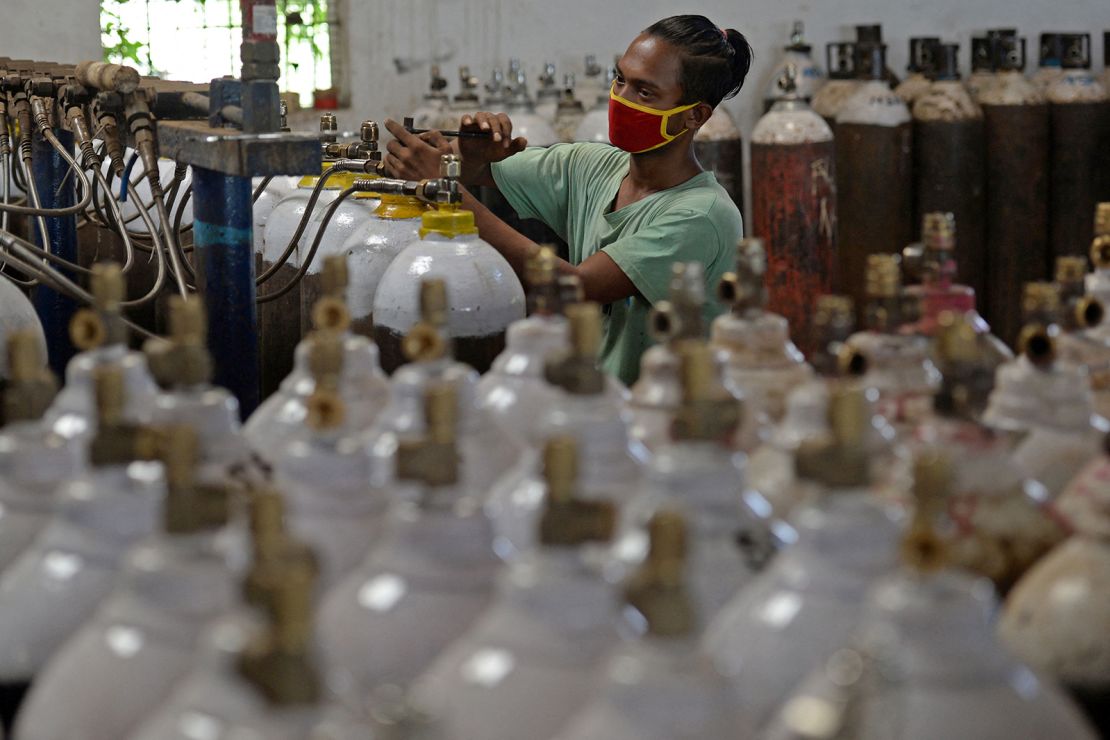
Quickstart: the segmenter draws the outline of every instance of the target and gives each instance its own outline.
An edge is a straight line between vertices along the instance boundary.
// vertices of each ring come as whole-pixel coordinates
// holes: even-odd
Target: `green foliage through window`
[[[239,44],[241,40],[241,13],[239,0],[101,0],[101,29],[105,61],[134,65],[142,73],[173,79],[205,82],[215,77],[239,74]],[[278,40],[281,47],[281,90],[299,94],[302,106],[311,107],[313,90],[331,87],[330,39],[327,0],[276,0],[278,15]]]

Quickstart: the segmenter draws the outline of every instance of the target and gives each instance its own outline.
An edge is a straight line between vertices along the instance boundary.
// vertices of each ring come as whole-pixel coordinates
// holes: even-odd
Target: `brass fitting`
[[[836,358],[837,375],[844,377],[862,377],[867,373],[870,367],[870,361],[864,353],[845,343],[838,346]]]
[[[741,316],[751,311],[758,311],[766,305],[767,293],[764,282],[766,271],[766,255],[763,240],[756,238],[748,238],[740,241],[737,247],[737,266],[735,272],[725,273],[717,287],[717,297],[721,303],[731,306],[734,314]]]
[[[335,143],[337,140],[337,133],[338,129],[337,120],[335,114],[330,112],[326,112],[320,115],[320,138],[323,143]]]
[[[616,509],[611,503],[600,501],[587,501],[577,498],[578,461],[578,449],[576,440],[569,436],[557,436],[548,440],[544,448],[544,477],[547,489],[546,505],[539,524],[539,542],[546,546],[572,547],[591,542],[609,542],[612,538],[616,523]]]
[[[171,296],[169,303],[170,340],[156,339],[148,340],[143,346],[151,372],[162,387],[194,386],[210,383],[213,367],[206,345],[207,322],[203,302],[195,296],[187,298]]]
[[[980,357],[978,335],[973,327],[962,314],[946,311],[941,314],[938,321],[939,327],[934,337],[934,353],[943,365],[976,362]]]
[[[828,376],[839,374],[838,357],[841,349],[854,331],[855,319],[851,297],[838,295],[822,295],[817,298],[813,326],[814,345],[817,349],[813,362],[816,369],[823,375]]]
[[[1084,280],[1087,270],[1087,260],[1085,256],[1060,256],[1056,258],[1055,267],[1055,281],[1062,285],[1070,285],[1076,283],[1082,284]]]
[[[870,254],[867,259],[865,283],[865,292],[868,299],[867,314],[867,327],[873,331],[886,332],[894,329],[903,320],[900,314],[901,304],[900,296],[901,290],[901,268],[899,256],[891,254]]]
[[[922,232],[923,241],[927,249],[931,251],[951,252],[955,249],[956,225],[954,214],[950,212],[931,212],[923,215]]]
[[[90,291],[94,299],[94,309],[83,309],[75,313],[69,328],[71,340],[79,349],[86,350],[105,345],[123,343],[127,340],[126,328],[121,315],[121,306],[125,293],[125,284],[121,268],[116,262],[106,262],[93,265],[90,283]]]
[[[316,329],[343,332],[347,330],[350,324],[350,317],[346,302],[346,290],[349,279],[346,255],[330,255],[325,258],[320,278],[321,287],[324,295],[317,300],[312,310],[313,323]]]
[[[1094,224],[1094,232],[1096,237],[1110,236],[1110,202],[1103,202],[1096,205]]]
[[[455,387],[447,382],[429,386],[426,392],[424,410],[426,431],[423,438],[415,440],[403,440],[399,443],[396,459],[396,475],[399,480],[416,481],[430,487],[441,487],[453,485],[459,482],[461,460],[457,444],[458,399]]]
[[[646,560],[627,585],[624,593],[626,602],[640,613],[646,621],[648,634],[663,637],[681,637],[693,634],[697,622],[694,608],[685,586],[685,573],[687,552],[687,533],[686,524],[681,514],[671,511],[660,511],[653,516],[648,525],[650,547]]]
[[[545,245],[530,255],[526,262],[524,274],[527,291],[529,313],[548,315],[558,312],[560,308],[559,299],[559,286],[557,280],[557,255],[552,247]]]
[[[944,511],[953,478],[951,461],[939,451],[933,450],[917,455],[913,467],[915,508],[913,518],[902,539],[900,551],[903,562],[912,569],[924,573],[937,571],[949,564],[946,544],[936,530],[936,520]]]
[[[402,341],[402,352],[410,362],[425,362],[437,360],[447,356],[449,349],[449,345],[445,337],[448,311],[446,284],[442,279],[425,278],[421,283],[419,301],[421,320],[412,327]]]
[[[1096,269],[1103,270],[1110,269],[1110,233],[1097,236],[1093,239],[1090,251],[1090,259]]]
[[[184,425],[174,425],[159,429],[159,459],[163,462],[167,481],[167,493],[164,510],[165,531],[174,534],[183,534],[218,528],[227,524],[230,514],[230,494],[227,486],[199,484],[195,479],[196,468],[199,458],[200,443],[196,431],[191,427]]]
[[[1100,300],[1091,296],[1084,296],[1079,298],[1074,302],[1073,309],[1072,323],[1078,329],[1085,329],[1092,328],[1101,324],[1105,316],[1105,308]]]
[[[288,535],[284,522],[285,506],[282,494],[271,488],[250,490],[249,524],[253,551],[252,563],[243,581],[243,594],[247,603],[257,608],[269,608],[271,596],[277,586],[281,584],[290,563],[303,563],[318,571],[318,564],[312,549]]]
[[[344,351],[342,335],[336,332],[318,330],[311,335],[309,348],[308,363],[315,385],[314,391],[306,401],[306,425],[311,429],[318,431],[336,429],[343,424],[345,417],[345,405],[339,394],[340,380],[344,364]]]
[[[832,489],[857,488],[869,486],[871,481],[869,456],[865,448],[865,435],[871,419],[871,411],[863,390],[858,388],[847,389],[843,388],[835,391],[830,395],[828,413],[830,433],[826,438],[806,441],[801,444],[795,455],[795,466],[797,477],[818,482]]]
[[[152,460],[157,458],[161,446],[158,433],[153,429],[128,423],[123,420],[125,397],[124,375],[118,367],[104,366],[94,370],[95,393],[98,424],[96,433],[89,445],[89,464],[94,467],[102,467],[127,464],[136,460]]]
[[[1049,282],[1029,282],[1024,285],[1022,304],[1023,314],[1026,322],[1038,322],[1048,324],[1058,323],[1061,309],[1061,297],[1059,285]]]
[[[28,328],[10,332],[7,341],[8,382],[3,392],[3,419],[5,424],[40,419],[52,402],[58,391],[57,381],[46,365],[37,333]]]
[[[303,561],[289,561],[283,580],[275,586],[270,598],[271,625],[246,647],[238,662],[239,672],[272,704],[278,706],[311,705],[319,702],[322,692],[322,683],[312,657],[313,627],[313,596],[316,578],[315,568]]]
[[[702,340],[682,340],[677,349],[680,361],[680,375],[683,392],[683,399],[672,421],[672,437],[677,440],[693,440],[726,441],[734,435],[741,422],[742,403],[731,394],[721,385],[715,352]]]
[[[705,301],[704,269],[700,263],[676,263],[672,264],[672,274],[669,286],[669,300],[661,301],[654,306],[649,316],[648,323],[649,334],[658,342],[675,342],[683,339],[703,337],[704,331],[703,313]]]
[[[1025,326],[1020,333],[1018,341],[1019,351],[1026,356],[1031,363],[1039,368],[1046,369],[1052,366],[1057,356],[1056,337],[1059,329],[1054,325],[1048,325],[1033,323]]]
[[[545,377],[548,382],[574,395],[597,395],[604,392],[605,376],[597,366],[597,357],[601,342],[601,318],[599,306],[591,301],[566,307],[566,316],[568,320],[571,348],[559,357],[549,360],[545,366]]]

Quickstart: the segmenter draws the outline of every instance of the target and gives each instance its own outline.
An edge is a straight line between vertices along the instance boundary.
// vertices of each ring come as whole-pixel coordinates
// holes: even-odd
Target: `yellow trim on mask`
[[[647,113],[661,117],[660,128],[660,133],[664,140],[658,144],[648,148],[633,153],[639,154],[652,151],[670,143],[690,130],[685,128],[677,134],[669,135],[667,128],[670,116],[689,110],[697,106],[698,102],[691,104],[680,106],[664,111],[632,102],[615,94],[615,82],[611,85],[610,94],[611,99],[621,104],[641,112]]]

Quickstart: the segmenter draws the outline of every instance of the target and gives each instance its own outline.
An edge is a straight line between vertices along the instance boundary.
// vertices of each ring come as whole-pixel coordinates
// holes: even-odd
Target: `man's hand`
[[[451,143],[437,131],[430,131],[419,135],[413,134],[406,130],[403,125],[391,119],[385,122],[386,129],[395,137],[387,145],[387,154],[383,160],[387,171],[392,177],[409,180],[431,179],[439,177],[441,155],[454,153]]]
[[[490,138],[460,137],[457,144],[462,161],[462,181],[466,184],[490,184],[489,165],[524,150],[527,146],[527,140],[522,137],[512,138],[513,127],[510,118],[504,113],[497,114],[486,112],[480,112],[473,115],[464,115],[460,122],[460,132],[491,132]]]

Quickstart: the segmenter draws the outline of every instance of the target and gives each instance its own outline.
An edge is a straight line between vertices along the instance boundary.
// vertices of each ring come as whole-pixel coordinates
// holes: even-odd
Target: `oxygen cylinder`
[[[1063,74],[1061,61],[1062,57],[1062,44],[1061,33],[1041,33],[1039,41],[1039,66],[1030,78],[1030,82],[1043,94],[1047,93],[1048,86]]]
[[[796,72],[792,66],[787,66],[780,81],[784,96],[757,123],[752,135],[751,152],[752,163],[753,233],[764,240],[767,248],[767,284],[770,295],[769,309],[788,318],[794,337],[810,338],[810,323],[816,297],[831,292],[836,270],[837,193],[833,133],[823,119],[811,110],[795,89]]]
[[[908,108],[883,79],[885,64],[885,46],[875,46],[860,50],[859,88],[842,106],[836,122],[836,168],[838,184],[838,278],[842,293],[850,294],[858,305],[863,305],[865,264],[868,254],[887,252],[894,246],[909,243],[914,232],[912,181],[913,147],[911,117]]]
[[[564,78],[564,86],[557,104],[553,127],[560,141],[569,143],[575,141],[575,134],[585,115],[585,111],[581,101],[575,97],[575,75],[567,74]]]
[[[986,295],[986,263],[984,247],[985,166],[984,159],[984,129],[982,112],[960,81],[957,44],[941,44],[936,79],[929,91],[917,99],[913,106],[916,213],[952,212],[961,230],[956,252],[959,281],[975,290],[980,295]]]
[[[856,57],[855,44],[851,42],[836,42],[827,44],[826,53],[828,72],[828,80],[814,95],[811,105],[814,112],[823,117],[828,124],[835,130],[836,117],[844,103],[856,90],[860,85],[856,72]]]
[[[1049,110],[1043,95],[1024,75],[1026,52],[1026,39],[1002,39],[996,48],[998,73],[994,84],[983,91],[980,100],[985,129],[986,205],[986,293],[980,302],[985,315],[999,337],[1010,346],[1014,346],[1022,326],[1021,305],[1016,299],[1025,283],[1044,279],[1048,264],[1048,200]]]
[[[1093,216],[1098,200],[1098,185],[1102,176],[1098,170],[1108,167],[1110,163],[1098,161],[1106,141],[1110,136],[1110,99],[1106,90],[1091,71],[1090,33],[1060,34],[1062,74],[1048,88],[1051,122],[1049,233],[1050,257],[1085,254],[1093,237]]]
[[[936,37],[914,37],[909,40],[909,55],[910,61],[906,69],[911,74],[896,87],[895,92],[908,106],[912,106],[916,99],[927,91],[931,85],[936,71],[936,64],[937,48],[940,44],[940,39]]]
[[[764,97],[764,112],[769,111],[776,101],[780,100],[783,92],[779,85],[779,81],[789,65],[796,69],[796,96],[804,102],[809,103],[825,81],[823,72],[813,60],[811,54],[811,45],[805,40],[803,21],[794,21],[789,44],[784,47],[784,56],[771,73],[771,80]]]
[[[708,121],[696,132],[694,140],[694,150],[699,162],[707,169],[713,172],[718,182],[726,191],[739,210],[743,213],[743,142],[741,134],[732,117],[722,104],[717,107]]]
[[[374,300],[374,335],[381,352],[382,368],[391,373],[405,363],[402,342],[406,334],[419,320],[419,286],[412,276],[441,278],[447,282],[448,304],[447,331],[454,344],[456,357],[481,372],[488,371],[495,357],[505,348],[505,332],[510,323],[524,317],[525,298],[523,289],[511,267],[499,253],[478,236],[471,212],[449,205],[424,213],[420,240],[408,245],[392,262],[381,279]]]

